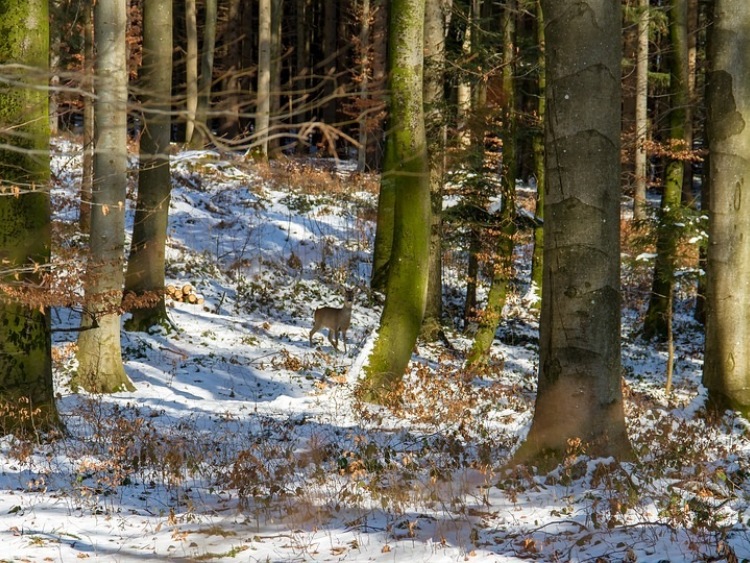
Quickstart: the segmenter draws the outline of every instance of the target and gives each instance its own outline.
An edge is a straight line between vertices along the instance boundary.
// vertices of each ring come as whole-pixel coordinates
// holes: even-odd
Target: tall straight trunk
[[[361,109],[366,107],[365,101],[369,95],[370,76],[372,63],[370,55],[371,41],[371,27],[370,20],[372,16],[370,0],[361,0],[357,7],[360,27],[359,38],[359,49],[356,55],[360,58],[359,81],[359,97],[362,102]],[[357,168],[358,172],[365,172],[367,164],[368,130],[368,116],[363,112],[357,117],[358,125],[358,143],[359,141]],[[427,84],[428,78],[424,80]]]
[[[296,101],[297,107],[292,108],[293,119],[298,132],[302,130],[309,117],[308,107],[310,95],[309,89],[311,69],[310,65],[311,35],[309,28],[309,23],[312,9],[310,0],[295,0],[296,9],[295,14],[296,33],[295,50],[296,55],[295,64],[295,76],[293,80],[293,92],[292,99]],[[307,148],[307,139],[301,139],[297,144],[297,152],[304,153]]]
[[[81,198],[79,220],[79,225],[82,232],[88,233],[90,229],[93,170],[94,116],[93,82],[94,78],[94,34],[92,6],[84,4],[82,23],[84,34],[84,51],[82,88],[84,93],[83,100],[83,144],[81,190]]]
[[[195,117],[195,125],[190,142],[190,147],[202,149],[211,134],[211,119],[210,115],[212,86],[213,82],[214,54],[216,45],[217,9],[217,0],[205,0],[205,10],[203,42],[201,51],[200,72],[198,80],[198,93]]]
[[[389,30],[389,64],[390,120],[386,142],[386,158],[383,182],[389,184],[395,193],[395,201],[391,259],[386,285],[386,300],[373,350],[364,365],[363,395],[366,400],[383,403],[396,399],[393,395],[407,367],[418,336],[425,308],[427,288],[430,232],[430,188],[423,106],[423,62],[424,48],[423,37],[425,0],[392,0]]]
[[[635,189],[633,204],[633,215],[635,220],[642,220],[646,218],[645,210],[647,182],[648,178],[646,145],[648,132],[648,71],[649,49],[650,0],[639,0],[637,52],[636,57],[636,87],[635,130],[636,134],[634,159]]]
[[[222,85],[222,100],[218,103],[220,107],[221,123],[219,131],[222,136],[230,140],[236,140],[241,133],[242,123],[240,115],[242,94],[239,74],[242,69],[241,42],[242,33],[241,26],[242,4],[241,0],[228,0],[227,13],[227,25],[226,42],[228,51],[225,62],[226,70]]]
[[[45,90],[48,78],[49,23],[47,2],[43,0],[9,0],[4,3],[3,17],[0,23],[0,65],[28,65],[29,70],[19,71],[5,70],[6,77],[13,72],[16,84],[0,86],[0,103],[3,125],[0,137],[0,281],[0,434],[12,433],[22,437],[37,437],[59,425],[52,378],[50,312],[47,296],[38,292],[46,289],[51,246],[49,184],[49,102]]]
[[[270,64],[271,72],[269,91],[269,131],[268,150],[270,155],[277,155],[281,146],[278,131],[278,124],[281,105],[281,93],[282,87],[281,80],[284,61],[283,58],[282,25],[284,6],[283,0],[271,0],[271,60]]]
[[[186,4],[185,10],[187,47],[186,58],[186,122],[185,137],[184,141],[188,144],[191,144],[195,126],[196,114],[198,102],[198,47],[197,14],[196,0],[185,0]]]
[[[710,403],[722,411],[726,408],[740,411],[745,417],[750,416],[750,319],[748,312],[750,308],[750,217],[744,197],[745,185],[750,177],[750,130],[746,125],[750,120],[750,38],[746,32],[750,27],[750,3],[742,0],[716,0],[709,33],[707,91],[707,129],[710,153],[709,165],[710,195],[706,331],[706,341],[703,383],[708,389]]]
[[[94,185],[92,201],[91,233],[87,270],[84,281],[84,310],[77,350],[78,369],[71,382],[72,389],[82,388],[88,391],[105,393],[135,389],[125,372],[121,356],[120,309],[122,297],[125,232],[124,228],[127,175],[127,96],[128,74],[126,60],[126,5],[118,0],[97,0],[94,15],[96,44],[95,77],[95,130]]]
[[[127,329],[144,331],[155,325],[166,325],[168,320],[165,303],[165,254],[171,186],[169,159],[172,42],[172,0],[143,0],[143,52],[141,81],[144,129],[140,139],[140,154],[138,184],[138,195],[132,239],[125,280],[125,295],[143,300],[125,305],[132,307],[132,317],[126,325]]]
[[[452,4],[452,0],[443,0],[434,2],[426,2],[424,39],[425,43],[424,98],[429,164],[432,220],[430,242],[429,273],[427,299],[422,329],[422,338],[433,341],[444,335],[442,329],[442,221],[443,191],[447,129],[446,120],[441,108],[444,102],[445,56],[445,45],[447,20]]]
[[[255,127],[252,154],[264,160],[268,157],[268,141],[270,121],[271,101],[271,38],[272,16],[272,0],[260,0],[259,4],[258,37],[258,51],[259,55],[258,62],[257,96],[255,120]]]
[[[468,366],[479,366],[487,363],[490,357],[491,348],[506,300],[508,286],[512,275],[513,241],[515,233],[515,182],[517,175],[516,151],[517,147],[516,130],[515,59],[515,20],[517,8],[515,0],[506,0],[501,21],[503,47],[502,66],[502,77],[504,105],[503,110],[503,128],[501,194],[501,207],[499,221],[494,233],[497,239],[495,245],[490,286],[484,310],[479,313],[476,333],[470,350],[467,355],[466,362]]]
[[[619,232],[620,196],[621,60],[622,56],[620,3],[607,0],[543,0],[547,46],[547,118],[545,129],[547,186],[545,201],[544,283],[540,327],[540,357],[538,390],[533,421],[527,439],[516,453],[514,462],[530,463],[546,470],[562,462],[577,441],[588,455],[628,459],[633,456],[626,432],[621,385],[620,332],[620,248]]]
[[[685,137],[686,127],[689,120],[687,31],[687,0],[671,0],[669,14],[670,33],[672,48],[672,55],[670,63],[670,146],[674,154],[670,156],[667,165],[657,228],[656,255],[651,293],[648,310],[644,322],[643,335],[645,339],[657,338],[664,341],[667,337],[668,325],[671,321],[670,296],[674,288],[674,275],[678,240],[680,235],[679,226],[682,221],[682,196],[685,160],[679,154],[687,149]]]
[[[534,133],[532,142],[533,152],[534,172],[536,180],[536,196],[534,238],[531,269],[531,292],[533,299],[532,306],[538,310],[541,306],[541,295],[543,279],[544,217],[545,168],[544,161],[544,126],[546,115],[545,90],[546,92],[544,18],[540,0],[536,0],[536,27],[537,45],[539,50],[538,61],[538,85],[537,120],[539,131]]]

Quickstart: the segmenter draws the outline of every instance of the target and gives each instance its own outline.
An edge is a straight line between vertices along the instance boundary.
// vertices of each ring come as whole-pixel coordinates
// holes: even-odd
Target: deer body
[[[344,344],[345,353],[347,351],[346,336],[346,332],[350,325],[352,308],[353,302],[354,290],[348,289],[345,292],[345,300],[343,308],[327,307],[322,307],[315,310],[314,315],[314,323],[312,329],[309,334],[309,341],[311,346],[313,345],[312,340],[313,335],[323,328],[328,328],[328,338],[335,350],[338,350],[338,344],[339,332],[341,333]]]

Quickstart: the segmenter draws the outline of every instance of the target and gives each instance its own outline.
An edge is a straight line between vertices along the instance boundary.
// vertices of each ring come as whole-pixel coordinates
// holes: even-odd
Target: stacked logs
[[[181,287],[169,284],[166,288],[166,292],[167,296],[176,301],[199,305],[204,303],[204,298],[196,293],[194,289],[190,284],[186,284]]]

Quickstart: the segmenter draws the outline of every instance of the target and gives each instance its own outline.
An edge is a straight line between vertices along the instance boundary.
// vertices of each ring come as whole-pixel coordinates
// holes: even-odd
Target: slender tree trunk
[[[670,316],[668,309],[670,294],[674,289],[674,277],[677,248],[680,234],[679,225],[682,221],[682,195],[685,159],[679,154],[690,148],[685,145],[685,135],[686,125],[689,121],[687,81],[688,71],[687,44],[687,0],[671,0],[669,15],[672,49],[670,89],[671,106],[670,113],[670,147],[673,153],[668,160],[657,229],[656,255],[651,295],[648,310],[644,322],[643,335],[645,339],[657,338],[663,342],[667,336],[667,323]]]
[[[647,182],[648,178],[646,145],[648,132],[648,76],[649,42],[650,4],[649,0],[639,0],[637,55],[636,66],[636,103],[635,114],[636,123],[635,158],[635,189],[633,205],[633,215],[635,220],[642,221],[646,216],[645,211]]]
[[[545,168],[544,161],[544,125],[546,117],[546,110],[545,95],[546,87],[544,19],[540,0],[536,0],[536,33],[539,52],[538,61],[538,85],[539,95],[537,105],[537,120],[539,131],[535,132],[532,143],[533,150],[534,170],[536,181],[536,198],[534,236],[534,247],[532,255],[531,274],[531,293],[533,297],[532,306],[538,310],[541,306],[541,297],[543,278],[544,219]]]
[[[140,152],[138,194],[132,240],[125,280],[125,299],[136,297],[135,302],[126,303],[126,309],[132,307],[132,318],[125,324],[128,330],[144,331],[155,325],[166,325],[168,321],[165,303],[165,254],[171,186],[171,179],[169,165],[171,65],[172,57],[172,0],[143,0],[143,52],[141,81],[144,131],[140,139]]]
[[[268,141],[270,121],[271,99],[271,31],[272,21],[271,8],[272,0],[260,0],[259,4],[258,43],[259,54],[258,67],[257,94],[254,140],[254,147],[251,153],[261,159],[268,159]]]
[[[633,457],[624,421],[620,355],[620,243],[619,239],[620,187],[621,67],[621,3],[608,0],[543,0],[547,46],[547,119],[545,129],[547,184],[545,211],[544,279],[541,318],[539,382],[534,416],[529,434],[513,461],[532,464],[546,470],[562,462],[571,447],[592,456],[613,456],[622,460]]]
[[[186,65],[186,121],[185,142],[190,145],[194,133],[198,100],[198,46],[197,15],[196,0],[185,0],[186,4],[186,34],[187,42]]]
[[[51,354],[50,309],[47,295],[39,291],[47,288],[50,253],[49,146],[49,102],[45,90],[48,81],[49,23],[47,2],[43,0],[6,0],[0,25],[0,65],[22,64],[34,69],[16,73],[17,84],[0,86],[0,105],[3,125],[0,134],[0,276],[0,435],[12,433],[22,437],[38,437],[59,425],[53,389]],[[5,69],[6,76],[13,71]]]
[[[707,129],[710,153],[709,167],[710,193],[706,336],[706,343],[703,382],[708,389],[710,402],[721,411],[726,408],[740,411],[747,418],[750,414],[750,316],[750,291],[747,286],[750,275],[750,218],[744,198],[746,179],[750,177],[750,130],[746,125],[750,120],[750,54],[747,31],[750,27],[750,3],[743,0],[716,0],[709,35],[707,94]]]
[[[122,298],[125,233],[124,224],[127,176],[127,94],[128,74],[126,62],[126,5],[118,0],[97,0],[94,15],[97,53],[95,64],[96,76],[94,182],[89,256],[85,281],[84,313],[78,344],[78,370],[70,382],[73,389],[82,388],[88,391],[105,393],[135,389],[124,370],[121,353],[120,332],[120,307]]]
[[[517,145],[516,135],[515,82],[514,76],[515,64],[515,19],[517,6],[515,0],[506,0],[502,16],[503,50],[502,71],[504,106],[503,111],[504,132],[503,130],[501,194],[502,201],[499,222],[495,235],[497,239],[492,268],[492,275],[485,308],[479,315],[477,330],[466,360],[467,366],[478,366],[488,363],[491,348],[506,300],[508,285],[512,275],[513,241],[515,233],[515,182],[517,175],[516,149]]]
[[[442,0],[425,3],[425,29],[424,36],[425,44],[424,99],[429,161],[432,222],[430,240],[429,274],[426,306],[422,329],[422,337],[429,341],[433,341],[444,335],[442,328],[442,215],[446,141],[447,131],[446,120],[441,108],[444,101],[445,45],[447,19],[453,0]]]
[[[419,333],[426,301],[428,273],[430,229],[430,188],[423,106],[423,37],[425,0],[392,0],[389,36],[389,90],[391,94],[389,134],[386,141],[386,163],[383,182],[395,190],[395,199],[392,255],[386,286],[386,301],[374,347],[364,367],[363,395],[366,400],[383,403],[397,398],[394,394],[408,364]]]
[[[203,42],[201,53],[201,60],[200,73],[198,81],[198,93],[196,110],[195,125],[190,142],[190,147],[199,149],[204,147],[211,134],[211,116],[209,115],[211,107],[211,96],[213,80],[214,56],[216,44],[217,10],[217,0],[205,0],[205,16]]]
[[[94,85],[94,28],[92,18],[92,6],[85,4],[83,8],[84,52],[82,88],[84,92],[83,101],[83,145],[80,213],[79,220],[80,229],[84,233],[90,233],[91,206],[93,177],[94,131],[94,101],[93,97]]]

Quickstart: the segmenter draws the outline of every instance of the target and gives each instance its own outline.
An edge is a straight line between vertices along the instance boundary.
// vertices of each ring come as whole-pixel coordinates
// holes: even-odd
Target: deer
[[[315,310],[313,327],[309,334],[309,338],[310,346],[313,346],[312,338],[315,333],[324,328],[328,328],[328,339],[331,343],[336,351],[338,351],[338,344],[339,332],[341,332],[344,345],[344,351],[347,352],[346,333],[350,325],[354,293],[354,289],[345,289],[345,299],[343,308],[327,307],[322,307]]]

